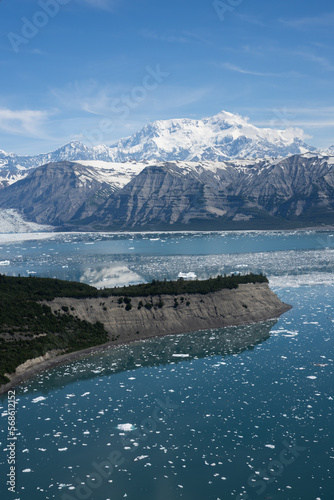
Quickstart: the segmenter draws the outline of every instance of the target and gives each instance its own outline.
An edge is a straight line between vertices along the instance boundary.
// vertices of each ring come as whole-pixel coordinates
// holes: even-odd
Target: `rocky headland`
[[[281,301],[269,287],[267,280],[264,276],[248,275],[249,276],[219,277],[204,281],[186,282],[157,282],[129,287],[101,290],[82,284],[39,278],[12,278],[1,276],[0,293],[7,289],[7,299],[10,303],[11,292],[17,291],[8,309],[12,312],[3,315],[1,324],[2,384],[0,391],[4,392],[39,371],[89,353],[96,350],[149,338],[195,331],[256,323],[279,317],[292,307]],[[21,306],[21,311],[28,316],[19,326],[15,322],[16,308]],[[151,293],[155,290],[159,292],[166,289],[166,293]],[[22,307],[27,304],[26,314]]]

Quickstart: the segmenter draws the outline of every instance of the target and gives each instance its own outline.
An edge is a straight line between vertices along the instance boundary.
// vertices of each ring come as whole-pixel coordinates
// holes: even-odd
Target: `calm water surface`
[[[179,272],[195,272],[201,279],[221,272],[242,271],[263,271],[269,276],[271,284],[282,300],[293,305],[293,309],[276,321],[243,327],[203,331],[151,340],[108,350],[40,374],[17,388],[17,494],[12,494],[2,485],[1,498],[36,499],[70,499],[189,500],[246,499],[329,500],[333,498],[334,431],[333,426],[333,309],[334,289],[333,285],[334,239],[331,232],[251,232],[247,233],[199,233],[115,235],[92,234],[72,235],[57,234],[45,239],[9,242],[5,236],[0,238],[0,261],[9,260],[0,270],[9,274],[53,276],[79,280],[101,286],[149,280],[153,278],[175,278]],[[3,451],[0,466],[3,478],[8,472],[6,441],[7,399],[3,396],[0,401],[2,417],[1,447]]]

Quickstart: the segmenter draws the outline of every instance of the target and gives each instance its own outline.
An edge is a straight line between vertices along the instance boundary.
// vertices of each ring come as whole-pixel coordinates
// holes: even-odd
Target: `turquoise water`
[[[334,431],[333,426],[333,253],[333,233],[253,233],[225,234],[134,235],[108,238],[102,235],[55,235],[52,239],[1,244],[0,260],[10,259],[7,274],[34,270],[37,274],[52,275],[62,268],[63,277],[97,283],[145,280],[154,277],[176,277],[178,273],[191,271],[202,277],[232,270],[262,270],[268,274],[271,284],[282,300],[294,306],[278,320],[248,326],[198,332],[149,340],[99,353],[40,374],[17,388],[17,494],[9,493],[2,484],[1,498],[40,499],[66,499],[73,498],[147,500],[211,500],[240,499],[329,500],[333,498]],[[2,418],[1,447],[3,451],[0,467],[4,478],[8,471],[6,442],[7,398],[0,399]],[[74,266],[62,267],[68,258],[73,258]],[[44,261],[38,257],[41,251],[51,256]]]

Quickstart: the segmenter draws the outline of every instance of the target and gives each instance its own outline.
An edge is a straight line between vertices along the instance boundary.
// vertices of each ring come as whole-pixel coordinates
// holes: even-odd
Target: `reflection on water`
[[[272,320],[251,325],[207,330],[176,335],[172,335],[140,341],[127,345],[112,347],[102,353],[94,353],[87,357],[50,370],[47,374],[43,374],[44,383],[42,387],[38,386],[43,394],[60,386],[81,380],[87,380],[140,368],[151,367],[173,363],[216,356],[226,356],[238,354],[246,350],[251,350],[257,345],[269,339],[271,330],[277,321]],[[31,380],[29,386],[30,391],[34,390],[39,381],[39,377]]]
[[[80,277],[80,282],[87,283],[98,288],[119,286],[123,286],[131,284],[143,283],[143,278],[138,274],[121,263],[115,262],[108,265],[109,266],[101,265],[94,268],[90,267],[85,270]]]

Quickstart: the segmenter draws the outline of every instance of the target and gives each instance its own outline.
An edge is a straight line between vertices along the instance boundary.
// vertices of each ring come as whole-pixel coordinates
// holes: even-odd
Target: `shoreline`
[[[37,374],[54,367],[67,363],[76,359],[83,358],[92,353],[109,349],[110,347],[128,344],[135,341],[125,341],[121,342],[109,341],[106,343],[81,350],[54,356],[40,362],[37,362],[30,367],[22,371],[18,374],[7,374],[7,376],[11,377],[9,382],[0,386],[0,396],[9,390]],[[145,340],[151,337],[139,339],[136,341]],[[47,356],[51,352],[47,352],[44,356]],[[38,358],[32,358],[33,359],[27,361],[33,361]]]
[[[107,310],[101,319],[101,312],[100,299],[79,299],[57,298],[47,304],[57,311],[63,305],[75,304],[75,314],[82,318],[92,322],[96,321],[96,315],[98,315],[109,335],[110,340],[108,342],[77,351],[53,356],[50,352],[41,357],[32,359],[17,367],[17,372],[9,374],[10,382],[0,386],[0,394],[5,393],[38,373],[96,352],[131,343],[171,335],[176,335],[209,329],[213,329],[262,323],[269,320],[278,318],[293,307],[284,303],[272,292],[267,284],[253,284],[249,285],[241,285],[235,290],[225,290],[205,295],[195,295],[189,296],[191,303],[188,307],[185,303],[188,297],[184,293],[185,301],[176,310],[173,306],[174,296],[161,296],[166,303],[162,309],[153,309],[149,311],[144,308],[128,312],[111,299]],[[119,335],[118,340],[111,340],[117,327]],[[132,300],[140,301],[141,297]],[[140,327],[143,333],[139,336]],[[246,309],[245,302],[249,302]]]
[[[121,230],[117,231],[99,230],[89,230],[79,231],[75,229],[72,231],[67,228],[63,230],[56,228],[52,231],[12,232],[0,232],[0,243],[21,241],[37,239],[45,239],[53,237],[57,235],[64,235],[99,234],[108,236],[109,235],[123,235],[127,234],[131,235],[142,234],[152,235],[161,234],[194,234],[201,233],[205,234],[220,233],[253,233],[264,232],[268,233],[295,232],[307,232],[311,231],[315,232],[324,231],[334,231],[334,225],[329,225],[323,226],[310,226],[281,229],[230,229],[196,230],[186,229],[182,230],[168,230],[164,229],[160,230]]]

